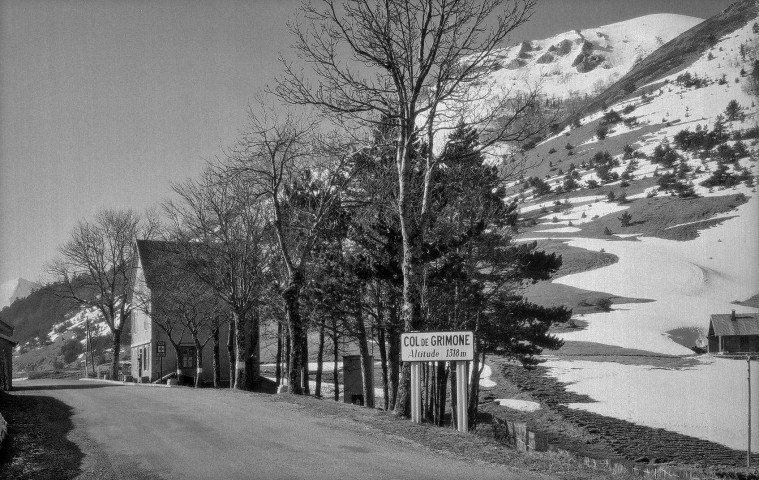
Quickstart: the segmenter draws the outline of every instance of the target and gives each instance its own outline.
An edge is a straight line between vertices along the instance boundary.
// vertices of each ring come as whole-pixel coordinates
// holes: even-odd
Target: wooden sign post
[[[421,364],[425,362],[456,361],[457,429],[462,432],[468,431],[467,399],[468,395],[468,362],[474,359],[474,333],[469,331],[458,331],[456,332],[413,332],[401,334],[401,360],[405,362],[411,362],[411,420],[416,423],[421,423]]]

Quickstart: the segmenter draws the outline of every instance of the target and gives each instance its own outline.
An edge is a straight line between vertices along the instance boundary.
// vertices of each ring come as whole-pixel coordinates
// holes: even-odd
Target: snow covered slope
[[[619,257],[616,264],[559,278],[555,283],[623,297],[644,298],[652,302],[614,305],[611,312],[585,314],[586,328],[561,335],[567,341],[583,341],[676,356],[693,354],[691,349],[676,342],[671,333],[680,328],[705,332],[711,313],[756,312],[757,308],[742,303],[759,292],[759,197],[755,191],[759,160],[759,101],[752,87],[752,75],[759,58],[759,20],[754,2],[740,2],[745,9],[743,23],[712,39],[704,48],[689,50],[688,58],[670,71],[660,72],[647,83],[639,82],[617,102],[607,96],[608,109],[580,116],[578,125],[540,143],[530,154],[549,167],[538,173],[554,190],[568,179],[561,169],[577,169],[576,183],[567,196],[535,197],[529,188],[513,198],[524,198],[521,214],[545,210],[531,237],[545,237],[547,230],[568,239],[570,245],[592,251],[606,251]],[[655,366],[573,361],[547,356],[552,375],[569,384],[568,390],[590,396],[596,403],[574,404],[570,406],[716,442],[738,450],[746,447],[745,417],[734,412],[747,412],[746,395],[725,395],[745,382],[745,361],[732,361],[716,355],[702,355],[688,370],[662,369]],[[697,238],[684,241],[656,238],[640,231],[646,228],[645,220],[624,230],[617,213],[630,210],[637,218],[648,218],[640,205],[656,211],[658,199],[679,198],[676,190],[662,187],[661,176],[675,175],[694,192],[677,200],[683,209],[690,201],[716,205],[723,197],[743,194],[747,201],[735,210],[723,212],[729,219],[698,232]],[[678,140],[684,133],[715,132],[717,124],[724,130],[723,139],[708,148],[685,149]],[[603,151],[619,162],[612,173],[629,175],[629,181],[603,179],[586,162]],[[677,162],[669,166],[656,159],[656,149],[667,145],[676,152]],[[759,453],[759,418],[752,418],[752,449]],[[626,192],[629,203],[605,201],[607,192]],[[603,136],[598,134],[602,117],[610,118],[612,109],[621,119],[608,122]],[[721,168],[732,181],[713,185],[706,181],[716,177]],[[601,234],[594,224],[624,231],[625,235]],[[623,147],[629,147],[636,156],[623,157]],[[558,201],[562,211],[547,212]],[[671,50],[666,54],[674,58],[683,51]],[[662,65],[675,65],[662,57]],[[638,241],[618,241],[629,236]]]
[[[546,39],[527,42],[499,51],[502,68],[492,75],[492,81],[500,86],[520,90],[530,88],[539,82],[542,93],[549,98],[565,98],[597,93],[630,71],[635,64],[672,39],[701,22],[701,18],[672,14],[655,14],[589,29],[569,31]]]

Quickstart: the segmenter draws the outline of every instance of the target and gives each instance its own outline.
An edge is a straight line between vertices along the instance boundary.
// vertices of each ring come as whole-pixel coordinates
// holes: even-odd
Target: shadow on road
[[[20,386],[14,383],[13,390],[16,391],[35,391],[58,390],[68,390],[89,389],[109,387],[121,387],[124,385],[114,384],[91,384],[83,383],[81,384],[71,384],[49,385],[32,385]]]
[[[4,480],[17,479],[72,479],[80,473],[84,454],[75,443],[66,438],[74,428],[71,418],[72,408],[60,401],[51,397],[28,395],[12,395],[0,392],[0,412],[9,424],[9,434],[3,443],[3,448],[0,452],[0,478]]]

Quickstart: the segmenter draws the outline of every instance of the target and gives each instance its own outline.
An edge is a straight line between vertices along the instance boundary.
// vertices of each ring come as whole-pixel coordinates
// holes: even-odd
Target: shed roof
[[[711,323],[710,334],[713,330],[714,336],[738,336],[759,335],[759,313],[743,313],[741,314],[736,314],[734,321],[731,314],[715,314],[711,315]]]

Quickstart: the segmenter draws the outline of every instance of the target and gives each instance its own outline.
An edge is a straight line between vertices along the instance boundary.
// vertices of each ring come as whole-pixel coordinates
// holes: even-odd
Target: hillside
[[[575,120],[604,108],[627,97],[638,88],[659,81],[691,64],[706,51],[714,47],[720,39],[757,19],[759,8],[755,0],[739,0],[721,13],[693,26],[669,41],[635,64],[633,68],[604,91],[587,102],[577,113],[566,119],[564,125],[569,125]]]
[[[502,68],[492,74],[491,81],[494,85],[518,92],[527,90],[539,85],[542,95],[547,98],[560,99],[583,97],[599,92],[626,74],[636,65],[657,49],[683,32],[700,23],[702,19],[682,15],[668,14],[654,14],[593,28],[566,32],[545,39],[526,42],[497,52]]]
[[[591,413],[706,440],[737,450],[745,446],[745,419],[732,413],[747,410],[746,399],[723,394],[745,379],[745,363],[742,371],[732,360],[711,355],[694,356],[694,347],[702,346],[709,317],[712,313],[755,312],[759,306],[754,302],[759,292],[759,198],[756,193],[759,134],[756,82],[759,45],[756,5],[752,2],[739,2],[653,53],[567,124],[565,128],[526,152],[527,162],[539,165],[510,185],[510,199],[519,201],[521,241],[542,239],[543,245],[573,261],[580,250],[589,262],[603,263],[599,255],[613,255],[617,260],[588,272],[577,271],[528,288],[526,297],[547,303],[557,300],[576,309],[570,327],[555,331],[567,344],[554,355],[545,355],[546,375],[565,384],[567,391],[593,399],[556,408],[566,419]],[[602,433],[620,452],[636,451],[635,441]],[[685,369],[676,364],[686,358],[694,362]],[[759,444],[759,433],[752,433],[752,444]],[[670,358],[665,368],[656,362]],[[615,94],[627,84],[625,95]],[[759,432],[759,421],[751,431]],[[663,405],[660,398],[672,399]]]

